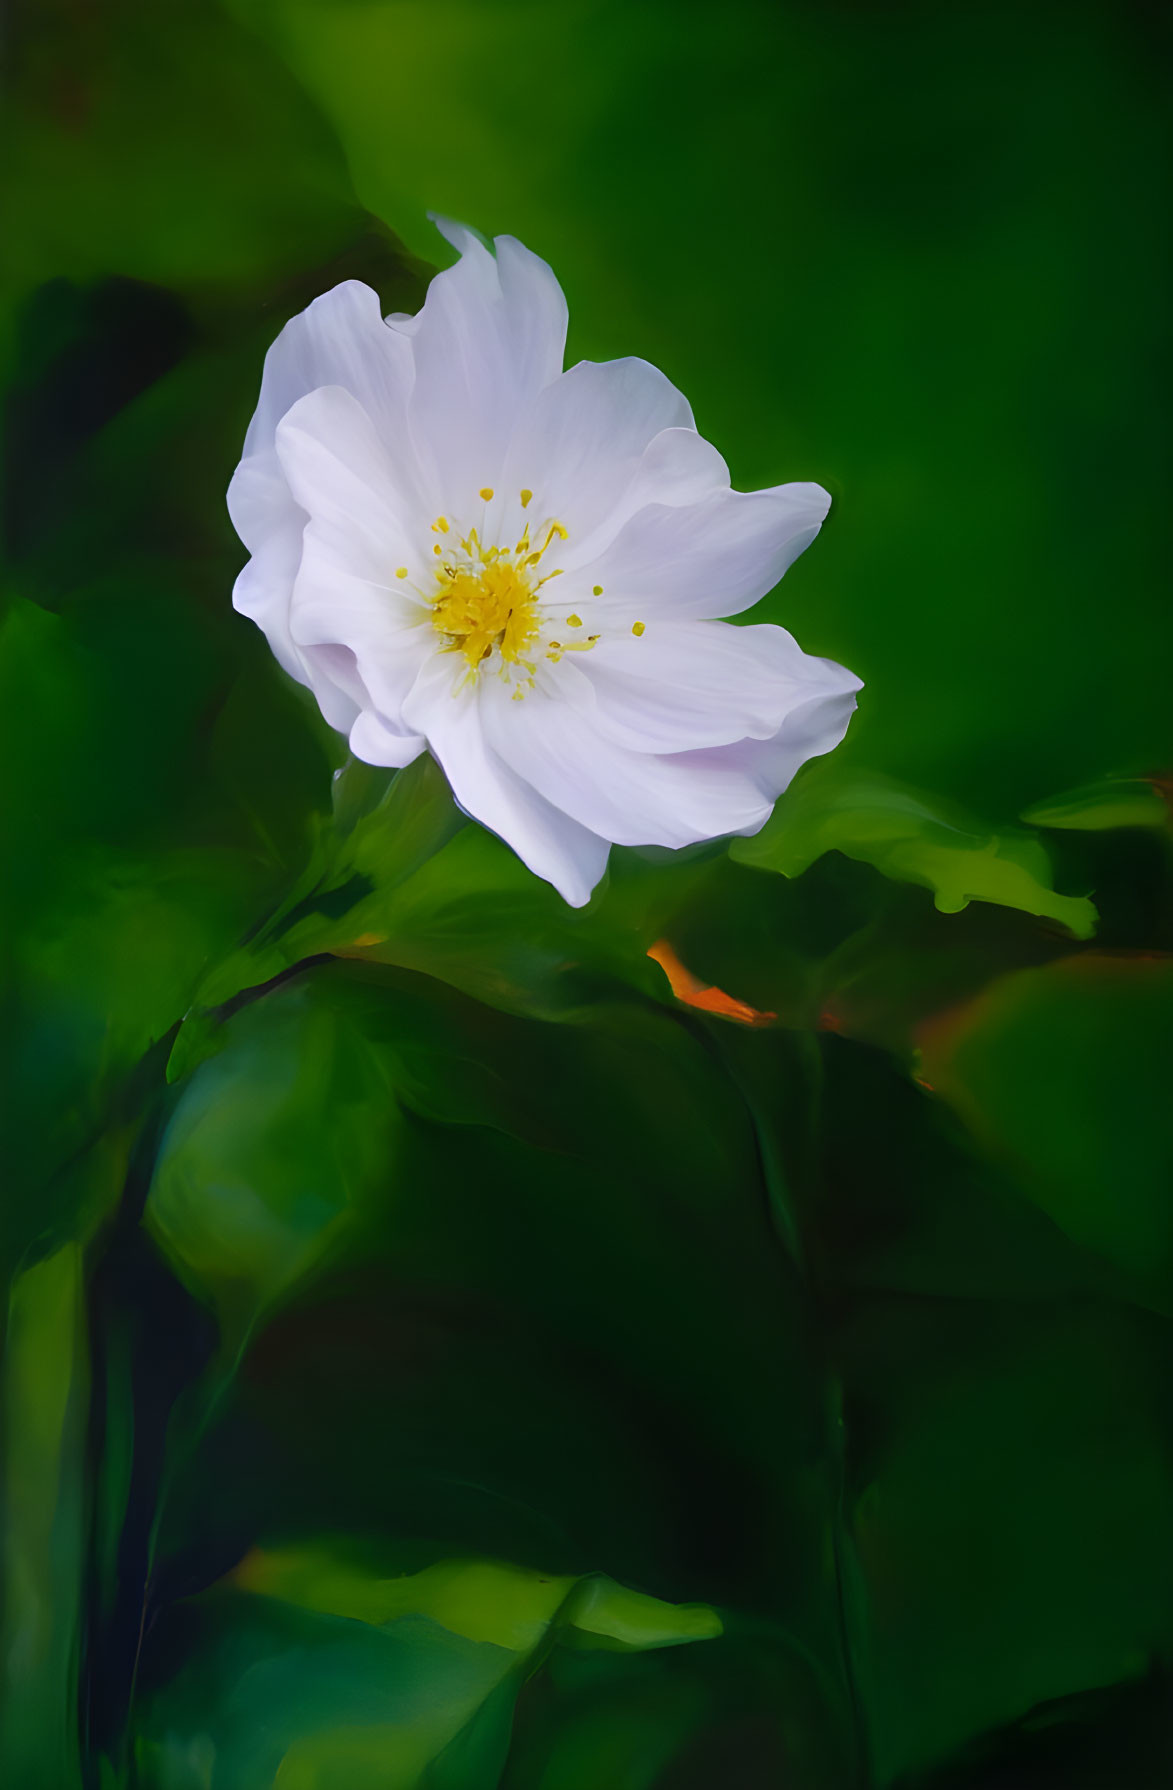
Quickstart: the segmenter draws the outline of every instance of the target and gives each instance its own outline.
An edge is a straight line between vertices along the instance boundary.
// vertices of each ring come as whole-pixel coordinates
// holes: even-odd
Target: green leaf
[[[185,1284],[214,1302],[231,1334],[239,1339],[253,1321],[317,1264],[383,1181],[387,1154],[397,1117],[386,1057],[341,1015],[315,998],[315,984],[307,983],[241,1010],[224,1029],[222,1050],[194,1072],[168,1125],[146,1204],[145,1223]]]
[[[1173,965],[1168,958],[1091,953],[1001,978],[975,1001],[922,1027],[920,1075],[958,1113],[984,1149],[1011,1169],[1026,1194],[1077,1244],[1113,1265],[1122,1289],[1165,1312],[1173,1311],[1173,1159],[1166,1099],[1168,1042],[1173,1033]]]
[[[1030,1715],[1045,1722],[1052,1703],[1075,1690],[1140,1680],[1173,1644],[1173,1545],[1168,1522],[1173,1480],[1159,1385],[1154,1378],[1149,1315],[1086,1299],[1012,1303],[935,1297],[912,1300],[879,1292],[855,1305],[840,1334],[848,1410],[856,1413],[857,1438],[847,1510],[867,1589],[873,1691],[868,1714],[879,1784],[917,1783],[924,1769],[958,1754],[982,1734]],[[957,1783],[997,1783],[999,1774],[958,1772]],[[1149,1782],[1124,1765],[1121,1783]],[[1130,1736],[1121,1734],[1119,1757],[1129,1760]],[[1012,1771],[1002,1781],[1030,1782],[1033,1775]],[[1112,1767],[1088,1784],[1115,1781]],[[1072,1782],[1064,1772],[1037,1782]],[[862,1444],[865,1422],[876,1442]]]
[[[441,1561],[419,1572],[392,1578],[375,1578],[345,1557],[324,1546],[250,1555],[234,1575],[234,1584],[257,1594],[279,1597],[300,1607],[380,1625],[412,1616],[425,1616],[457,1635],[521,1652],[533,1652],[550,1629],[574,1631],[578,1637],[632,1651],[718,1637],[722,1632],[721,1619],[707,1606],[671,1604],[618,1585],[604,1575],[557,1575],[490,1560]]]
[[[601,1575],[581,1580],[570,1595],[561,1620],[572,1632],[571,1639],[580,1646],[596,1646],[618,1651],[635,1651],[715,1638],[723,1632],[721,1620],[713,1610],[703,1605],[673,1605],[628,1589]]]
[[[228,1587],[207,1593],[197,1604],[201,1646],[151,1708],[138,1754],[147,1790],[183,1783],[184,1762],[215,1757],[218,1790],[249,1790],[261,1782],[303,1790],[339,1782],[358,1790],[408,1790],[442,1784],[450,1790],[477,1790],[496,1781],[509,1743],[512,1709],[522,1685],[558,1640],[577,1636],[635,1651],[718,1637],[723,1627],[715,1613],[700,1606],[676,1606],[620,1588],[607,1579],[547,1574],[494,1561],[441,1561],[417,1573],[385,1579],[326,1546],[247,1556]]]
[[[956,914],[974,899],[1014,908],[1057,922],[1079,939],[1092,936],[1097,912],[1089,899],[1058,894],[1051,887],[1051,868],[1044,847],[1031,835],[985,831],[957,809],[883,777],[856,774],[835,761],[809,767],[779,800],[765,829],[752,838],[734,840],[730,853],[737,861],[796,877],[827,851],[835,850],[874,866],[886,875],[931,889],[939,911]]]
[[[463,818],[435,761],[426,755],[391,776],[352,760],[337,774],[334,816],[320,824],[308,865],[262,928],[207,972],[171,1050],[167,1079],[177,1081],[217,1047],[220,1007],[314,957],[329,955],[420,971],[506,1011],[573,1017],[598,985],[619,983],[652,999],[667,999],[667,990],[646,956],[667,918],[682,908],[717,868],[715,857],[616,853],[616,865],[585,910],[572,910],[550,886],[534,876],[499,838]]]
[[[237,1373],[186,1459],[158,1524],[160,1607],[146,1652],[140,1755],[150,1790],[211,1742],[227,1786],[303,1771],[305,1782],[410,1783],[428,1756],[429,1784],[481,1790],[504,1759],[513,1700],[557,1630],[558,1643],[531,1691],[540,1707],[547,1681],[601,1682],[616,1725],[612,1754],[634,1733],[664,1762],[684,1746],[712,1697],[719,1745],[748,1700],[782,1756],[804,1745],[832,1761],[811,1790],[832,1790],[852,1740],[827,1523],[831,1496],[820,1375],[810,1373],[810,1318],[801,1280],[772,1232],[757,1138],[738,1087],[718,1072],[704,1027],[618,987],[554,1022],[506,1013],[415,973],[358,961],[314,965],[230,1018],[223,1050],[193,1073],[199,1123],[214,1138],[219,1106],[234,1116],[224,1148],[193,1154],[187,1189],[207,1205],[199,1273],[209,1286],[253,1269],[226,1198],[280,1203],[281,1233],[261,1245],[280,1265],[293,1185],[336,1207],[347,1178],[355,1196],[255,1324]],[[684,1643],[715,1636],[741,1603],[774,1614],[767,1642],[743,1640],[735,1663],[674,1670],[641,1716],[623,1675],[650,1658],[722,1653]],[[396,1107],[383,1156],[360,1188],[347,1173],[352,1134]],[[231,1588],[169,1603],[167,1588],[214,1581],[244,1556]],[[387,1089],[366,1095],[354,1066],[368,1052]],[[275,1100],[258,1065],[272,1055],[287,1097]],[[240,1754],[268,1734],[275,1755]],[[201,1282],[167,1244],[187,1285]]]
[[[89,1366],[84,1313],[81,1246],[73,1242],[24,1270],[10,1290],[0,1392],[4,1418],[3,1480],[0,1523],[5,1599],[0,1638],[0,1774],[5,1782],[35,1790],[72,1790],[82,1782],[76,1713],[86,1554],[86,1491]]]
[[[1110,779],[1057,795],[1026,810],[1021,818],[1033,826],[1084,831],[1098,831],[1125,827],[1168,828],[1170,823],[1170,805],[1156,781],[1148,779]]]

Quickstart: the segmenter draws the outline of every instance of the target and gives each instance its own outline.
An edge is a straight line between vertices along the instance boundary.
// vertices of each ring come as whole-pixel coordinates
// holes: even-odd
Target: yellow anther
[[[404,566],[397,568],[395,575],[398,579],[405,579],[408,575],[408,568]]]
[[[436,543],[433,549],[434,554],[438,556],[442,555],[442,548],[440,544]]]
[[[581,617],[576,614],[572,614],[567,617],[568,625],[574,627],[580,627],[582,623]]]
[[[432,624],[445,641],[444,650],[460,652],[473,670],[497,653],[502,661],[527,666],[525,653],[539,632],[535,591],[529,577],[503,557],[493,562],[484,559],[444,568],[450,579],[433,598]]]
[[[494,489],[486,486],[479,489],[479,496],[486,502],[490,501],[494,495]]]
[[[603,588],[601,585],[592,586],[592,595],[599,596],[603,594]]]
[[[636,621],[632,627],[632,634],[637,637],[641,637],[645,631],[645,624],[641,621]]]
[[[441,514],[432,525],[432,532],[447,533],[449,529],[449,523],[446,517]]]
[[[532,490],[522,488],[520,492],[520,499],[522,507],[527,508],[532,499],[533,495]]]

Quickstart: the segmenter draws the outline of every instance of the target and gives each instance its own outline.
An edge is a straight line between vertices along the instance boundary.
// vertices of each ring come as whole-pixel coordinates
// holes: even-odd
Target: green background
[[[0,708],[5,737],[5,1288],[1,1777],[39,1790],[699,1790],[703,1787],[1147,1790],[1173,1776],[1168,1669],[1173,1646],[1173,1165],[1167,1120],[1173,933],[1168,812],[1170,645],[1159,334],[1167,312],[1167,23],[1147,4],[972,6],[674,0],[23,0],[5,18],[4,201],[5,563]],[[643,354],[683,388],[740,486],[816,478],[836,500],[819,541],[757,611],[866,680],[844,747],[802,774],[760,839],[679,854],[620,852],[590,907],[575,913],[457,813],[426,762],[396,777],[355,765],[228,600],[243,556],[223,507],[268,344],[288,317],[341,278],[368,279],[390,309],[414,309],[446,251],[427,211],[519,237],[554,265],[571,304],[570,358]],[[646,951],[664,937],[695,975],[770,1017],[750,1028],[681,1005]]]

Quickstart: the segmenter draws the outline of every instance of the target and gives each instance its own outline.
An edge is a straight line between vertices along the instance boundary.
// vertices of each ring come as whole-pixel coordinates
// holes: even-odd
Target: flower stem
[[[78,1678],[82,1588],[85,1566],[85,1478],[89,1388],[81,1245],[74,1240],[18,1274],[11,1287],[2,1374],[4,1462],[3,1501],[0,1514],[6,1594],[0,1651],[0,1782],[27,1790],[80,1790],[81,1768],[78,1723]]]

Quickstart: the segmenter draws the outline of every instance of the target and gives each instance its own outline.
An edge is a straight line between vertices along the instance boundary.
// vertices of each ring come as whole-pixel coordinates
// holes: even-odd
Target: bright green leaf
[[[1009,907],[1058,922],[1079,939],[1092,936],[1097,912],[1088,898],[1058,895],[1051,886],[1051,869],[1044,847],[1028,834],[983,832],[971,819],[932,798],[880,776],[854,773],[833,761],[810,767],[780,799],[766,828],[754,837],[734,841],[730,853],[737,861],[795,877],[827,851],[835,850],[872,865],[890,877],[932,889],[937,908],[946,913],[960,912],[972,899]]]
[[[1095,831],[1126,827],[1167,828],[1170,822],[1170,805],[1156,782],[1148,779],[1113,779],[1085,786],[1036,804],[1024,812],[1022,818],[1032,826],[1085,831]]]

